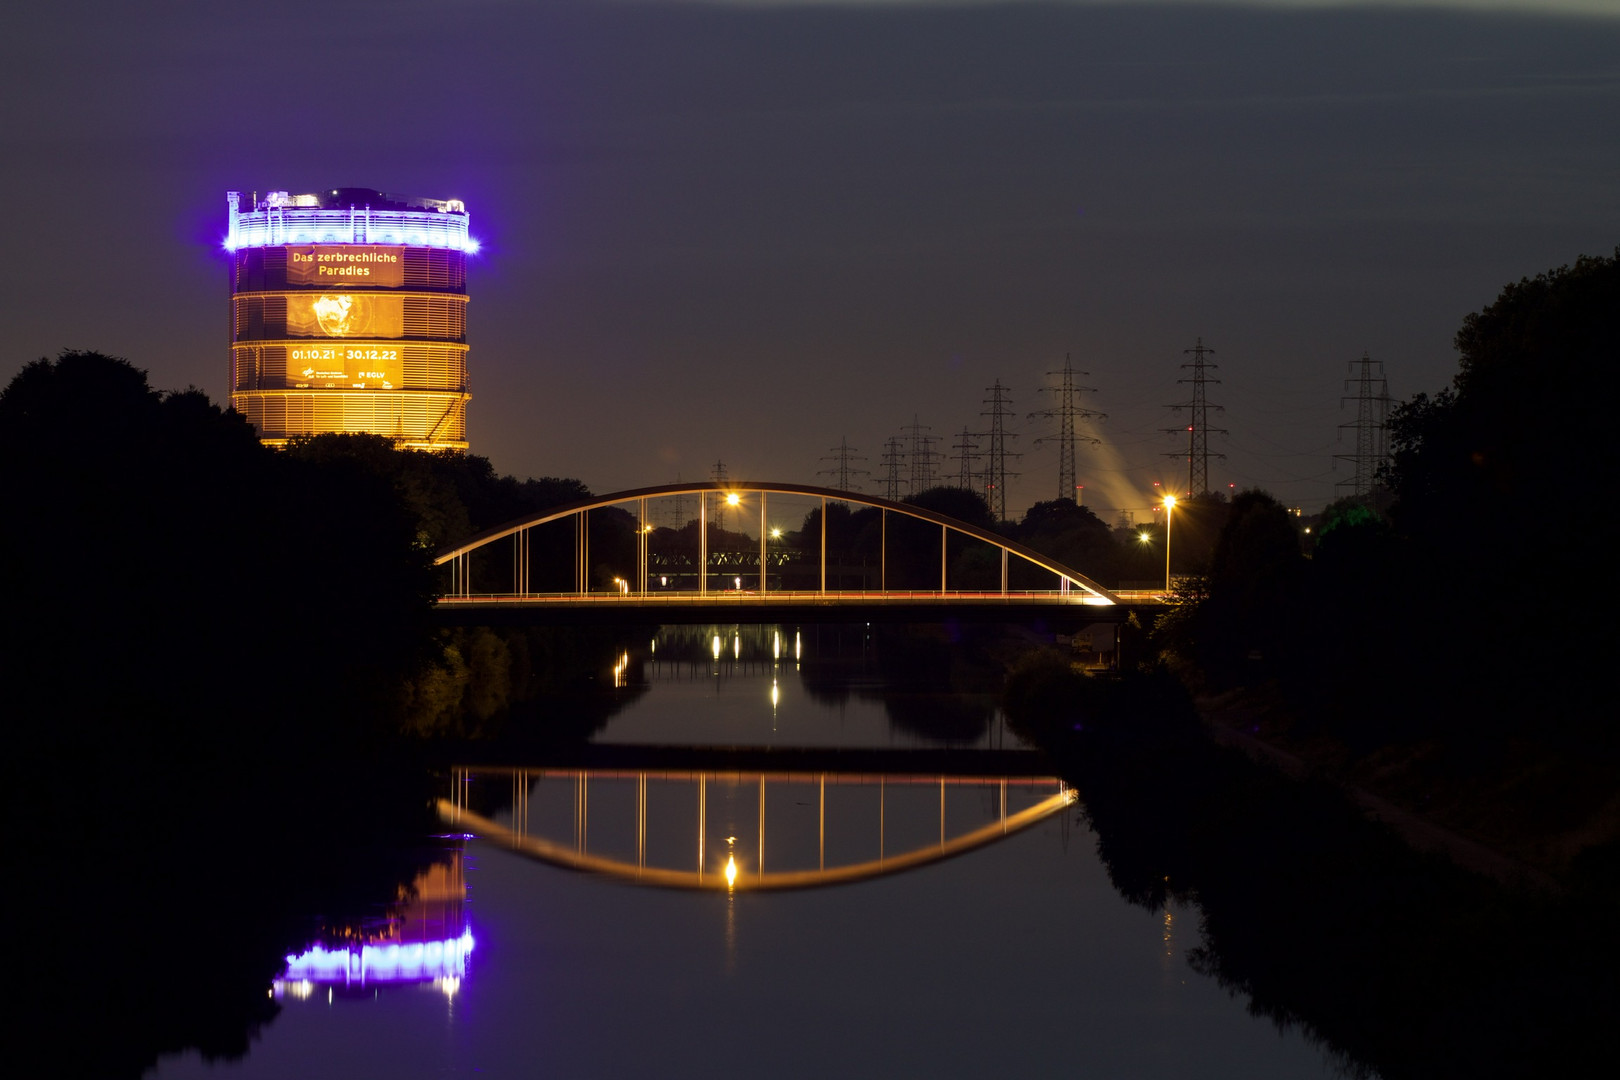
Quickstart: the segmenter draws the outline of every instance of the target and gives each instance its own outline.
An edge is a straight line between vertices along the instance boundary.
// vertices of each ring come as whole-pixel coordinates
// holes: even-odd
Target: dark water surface
[[[775,892],[748,888],[753,872],[885,862],[997,823],[1063,789],[1059,781],[969,776],[778,774],[633,768],[586,775],[536,762],[520,771],[475,768],[446,777],[446,799],[569,857],[588,854],[626,866],[705,870],[705,887],[655,888],[564,867],[477,837],[451,846],[395,912],[389,939],[405,952],[371,951],[347,979],[331,956],[304,958],[271,989],[283,1007],[240,1062],[204,1063],[195,1051],[161,1059],[153,1077],[554,1076],[1008,1076],[1053,1072],[1092,1077],[1305,1077],[1335,1075],[1325,1055],[1296,1031],[1281,1032],[1187,965],[1186,952],[1199,944],[1196,914],[1173,903],[1157,912],[1128,904],[1113,890],[1077,804],[952,858],[840,885]],[[1020,750],[987,697],[924,686],[884,693],[859,642],[776,641],[757,629],[713,642],[682,632],[636,654],[621,677],[644,686],[596,737],[599,743],[730,747]],[[717,885],[726,859],[740,863],[739,888]]]

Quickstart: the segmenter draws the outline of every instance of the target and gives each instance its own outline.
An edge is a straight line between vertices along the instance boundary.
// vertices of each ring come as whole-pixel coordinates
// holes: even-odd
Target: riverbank
[[[1559,889],[1581,874],[1581,855],[1620,843],[1620,778],[1614,768],[1525,740],[1471,747],[1449,746],[1437,740],[1384,746],[1359,754],[1329,735],[1311,732],[1277,692],[1262,687],[1195,696],[1193,701],[1214,739],[1292,777],[1321,779],[1338,787],[1369,816],[1386,824],[1418,851],[1440,851],[1459,866],[1506,883]]]
[[[1181,685],[1164,670],[1101,678],[1080,675],[1059,654],[1030,657],[1008,680],[1008,720],[1049,753],[1061,775],[1075,786],[1114,886],[1130,900],[1154,910],[1175,899],[1198,906],[1201,944],[1188,955],[1191,965],[1284,1026],[1298,1023],[1334,1053],[1348,1075],[1417,1078],[1539,1075],[1595,1059],[1616,1004],[1612,960],[1620,950],[1610,918],[1615,891],[1601,861],[1588,861],[1558,890],[1504,884],[1410,840],[1382,813],[1369,814],[1338,780],[1261,738],[1268,715],[1254,698],[1232,697],[1201,715]]]

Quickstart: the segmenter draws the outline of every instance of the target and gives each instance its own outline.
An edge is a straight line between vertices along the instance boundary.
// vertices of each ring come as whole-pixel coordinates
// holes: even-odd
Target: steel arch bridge
[[[1084,606],[1093,617],[1121,604],[1119,597],[1081,572],[1003,536],[926,508],[837,489],[781,482],[706,482],[652,486],[616,492],[531,514],[484,531],[436,553],[434,563],[451,569],[449,588],[440,598],[440,611],[457,611],[477,622],[495,611],[607,612],[648,611],[663,620],[751,617],[791,612],[823,614],[840,609],[913,616],[931,609],[957,617],[974,611],[986,618],[1058,607]],[[770,589],[768,568],[771,555],[768,503],[771,496],[820,500],[819,586],[808,590]],[[698,496],[696,586],[694,590],[649,590],[650,501]],[[879,589],[828,589],[827,507],[835,502],[880,510]],[[939,588],[888,590],[888,518],[895,514],[940,528]],[[758,575],[734,576],[735,589],[713,589],[709,530],[712,501],[724,511],[750,514],[758,500]],[[633,572],[614,579],[615,589],[593,592],[590,587],[590,513],[630,505],[636,508],[636,565]],[[574,521],[574,589],[569,592],[543,592],[530,589],[530,534],[535,528],[570,519]],[[1000,590],[951,590],[947,541],[952,532],[990,545],[1000,552]],[[509,542],[512,561],[511,589],[499,592],[479,591],[473,587],[473,554]],[[1052,575],[1051,589],[1009,589],[1009,565],[1014,557]]]

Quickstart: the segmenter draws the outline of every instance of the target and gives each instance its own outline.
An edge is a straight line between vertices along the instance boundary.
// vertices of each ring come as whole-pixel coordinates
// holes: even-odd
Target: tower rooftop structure
[[[469,218],[463,201],[413,197],[361,188],[337,188],[317,193],[299,194],[277,191],[244,196],[241,192],[227,192],[229,227],[224,247],[230,251],[295,243],[366,243],[397,244],[476,252],[479,244],[468,233]]]

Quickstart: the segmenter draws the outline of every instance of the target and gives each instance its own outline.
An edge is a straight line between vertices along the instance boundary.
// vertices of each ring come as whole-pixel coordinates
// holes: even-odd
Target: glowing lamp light
[[[734,854],[727,857],[728,858],[724,873],[728,889],[735,887],[735,883],[738,875],[738,870]]]
[[[734,492],[728,494],[726,497],[726,505],[734,507],[740,505],[740,495]]]
[[[475,254],[479,252],[481,246],[480,242],[476,239],[468,237],[464,242],[462,246],[463,251],[469,254]]]

